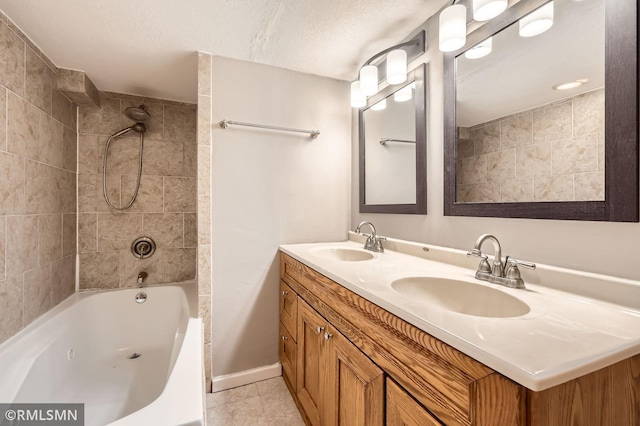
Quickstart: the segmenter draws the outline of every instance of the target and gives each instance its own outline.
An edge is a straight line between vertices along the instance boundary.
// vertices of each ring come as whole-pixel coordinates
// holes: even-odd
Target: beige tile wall
[[[101,107],[79,107],[78,120],[78,238],[80,289],[109,288],[135,286],[138,273],[145,270],[148,274],[147,284],[193,280],[196,275],[196,187],[197,183],[196,172],[196,105],[113,93],[101,93]],[[103,197],[102,159],[106,142],[110,135],[133,123],[122,114],[126,107],[145,104],[151,116],[144,139],[143,172],[138,198],[128,210],[120,211],[109,207]],[[111,201],[117,206],[125,205],[133,195],[137,177],[139,146],[138,134],[132,132],[113,141],[109,149],[107,185]],[[130,249],[132,242],[139,236],[149,236],[157,243],[157,251],[151,258],[141,260],[133,256]]]
[[[604,200],[604,89],[598,89],[568,99],[465,129],[459,129],[457,168],[457,202],[581,201]]]
[[[198,271],[200,316],[203,320],[204,326],[204,341],[205,385],[207,392],[211,392],[212,386],[211,315],[211,252],[211,129],[212,125],[211,112],[211,101],[212,58],[210,54],[198,52],[198,118],[197,122],[198,134],[198,151],[197,156],[198,180],[197,184],[198,192],[197,202],[198,216],[197,236],[198,250]]]
[[[75,291],[76,205],[76,108],[70,101],[54,89],[58,68],[0,11],[0,343],[10,337]]]

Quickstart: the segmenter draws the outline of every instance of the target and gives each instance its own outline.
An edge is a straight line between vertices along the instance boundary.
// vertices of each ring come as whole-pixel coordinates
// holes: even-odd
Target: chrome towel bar
[[[226,120],[222,120],[219,124],[221,128],[225,129],[232,125],[251,127],[258,128],[273,130],[277,130],[289,132],[304,133],[309,133],[312,139],[317,138],[320,132],[316,130],[311,130],[297,129],[284,127],[256,124],[241,122]]]
[[[412,140],[407,140],[391,138],[381,138],[379,142],[381,145],[385,145],[388,142],[410,143],[411,143],[415,144],[416,142]]]

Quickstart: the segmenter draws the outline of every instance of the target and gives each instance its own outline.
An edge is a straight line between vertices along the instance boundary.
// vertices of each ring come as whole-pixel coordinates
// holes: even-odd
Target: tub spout
[[[144,284],[145,279],[149,276],[148,275],[146,272],[143,271],[139,273],[137,278],[137,282],[140,287],[142,287]]]

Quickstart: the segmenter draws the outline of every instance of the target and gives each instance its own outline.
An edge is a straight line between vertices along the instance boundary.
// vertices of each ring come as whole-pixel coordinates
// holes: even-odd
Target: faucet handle
[[[467,256],[474,257],[480,257],[481,259],[480,263],[478,267],[478,272],[482,273],[486,273],[490,274],[492,269],[488,261],[488,256],[484,254],[478,249],[475,249],[467,253]]]
[[[513,267],[521,266],[526,268],[529,269],[535,270],[536,268],[536,264],[531,262],[526,261],[522,261],[517,259],[509,258],[507,255],[507,262],[508,266]]]
[[[471,251],[467,252],[467,256],[474,257],[480,257],[484,259],[488,259],[488,256],[483,254],[479,249],[474,249]]]
[[[521,278],[520,272],[517,266],[521,266],[528,269],[535,269],[536,265],[533,263],[510,258],[507,255],[506,261],[507,265],[505,273],[506,278],[514,280],[523,284]]]
[[[375,252],[383,253],[384,251],[384,247],[382,243],[384,241],[386,241],[386,237],[382,236],[377,236],[373,238],[373,245],[372,250]]]

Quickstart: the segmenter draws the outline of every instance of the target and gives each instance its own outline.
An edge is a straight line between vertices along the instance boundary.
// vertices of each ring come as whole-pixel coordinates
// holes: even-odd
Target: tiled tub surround
[[[0,11],[0,342],[4,341],[46,312],[75,291],[76,209],[76,110],[73,103],[54,89],[58,68]]]
[[[80,260],[79,289],[128,287],[136,285],[137,273],[144,271],[148,272],[147,284],[192,280],[196,275],[196,247],[197,243],[196,204],[196,105],[111,93],[101,93],[101,107],[78,107],[78,248]],[[129,210],[119,211],[108,206],[102,195],[102,163],[104,147],[109,136],[133,123],[123,115],[124,108],[145,104],[151,116],[145,135],[142,178],[138,198]],[[107,184],[111,200],[117,206],[128,202],[134,191],[138,166],[139,134],[131,132],[124,137],[114,139],[110,145]],[[135,258],[129,248],[134,239],[142,235],[154,238],[158,249],[152,257],[142,260]]]
[[[571,98],[467,128],[459,128],[457,151],[457,202],[583,201],[604,200],[604,89],[598,89]]]

